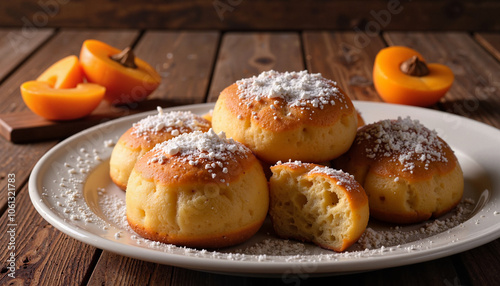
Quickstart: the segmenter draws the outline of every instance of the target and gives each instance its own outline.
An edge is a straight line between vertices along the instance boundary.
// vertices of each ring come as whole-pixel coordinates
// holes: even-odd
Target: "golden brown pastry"
[[[359,129],[354,142],[350,150],[334,162],[334,166],[352,174],[364,188],[369,198],[370,212],[373,217],[383,221],[397,223],[414,223],[424,221],[432,217],[437,217],[447,212],[456,206],[462,198],[464,184],[463,175],[458,161],[453,151],[444,140],[439,137],[436,132],[430,130],[417,121],[408,117],[395,120],[384,120],[367,125]]]
[[[358,110],[356,110],[357,112],[358,123],[357,127],[359,128],[365,125],[366,124],[361,114]]]
[[[211,130],[205,133],[197,131],[179,136],[158,145],[138,160],[130,176],[126,194],[127,219],[132,229],[145,238],[157,241],[190,247],[209,248],[225,247],[243,242],[255,234],[262,224],[267,214],[269,197],[268,185],[260,163],[248,148],[234,140],[219,136]]]
[[[151,149],[158,143],[168,140],[181,134],[196,131],[208,131],[211,127],[210,122],[203,118],[188,111],[175,111],[164,113],[159,107],[159,113],[145,118],[136,123],[120,137],[113,150],[110,161],[110,176],[113,182],[122,189],[126,190],[128,179],[134,165],[139,157]]]
[[[343,251],[356,242],[365,230],[369,219],[369,209],[367,197],[362,187],[352,176],[344,172],[324,166],[296,161],[276,165],[271,168],[273,174],[270,180],[270,209],[269,213],[275,230],[280,237],[312,242],[322,247],[336,251]]]
[[[278,161],[298,160],[310,162],[324,162],[337,157],[348,150],[354,138],[357,127],[357,113],[350,99],[335,82],[324,78],[319,74],[310,74],[306,71],[296,72],[284,72],[268,71],[256,76],[240,80],[222,91],[216,103],[212,117],[212,126],[216,132],[223,131],[230,137],[246,145],[262,160],[272,164]]]

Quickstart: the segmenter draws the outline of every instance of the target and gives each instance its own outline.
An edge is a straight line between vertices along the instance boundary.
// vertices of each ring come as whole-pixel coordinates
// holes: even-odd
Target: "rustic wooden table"
[[[264,70],[294,71],[306,69],[337,81],[353,99],[368,101],[381,101],[371,82],[372,69],[375,56],[380,49],[389,45],[405,45],[417,49],[431,62],[439,62],[450,66],[456,75],[456,80],[448,94],[432,108],[460,115],[500,128],[500,34],[453,32],[426,33],[420,32],[390,32],[372,36],[348,32],[322,31],[264,32],[172,31],[33,29],[0,29],[0,113],[4,114],[26,110],[18,89],[21,83],[34,78],[52,63],[67,55],[78,54],[83,40],[93,38],[121,48],[133,45],[137,54],[156,68],[163,77],[162,85],[153,93],[152,98],[159,100],[163,107],[215,101],[221,90],[238,79],[257,74]],[[62,233],[49,224],[39,215],[30,202],[27,182],[33,166],[57,141],[14,144],[0,137],[0,208],[2,216],[0,228],[1,237],[0,248],[0,285],[65,285],[146,285],[153,284],[176,285],[278,285],[282,284],[303,285],[329,284],[426,285],[497,285],[500,280],[500,239],[466,252],[424,263],[351,275],[317,278],[303,274],[292,279],[288,276],[280,278],[237,277],[200,272],[123,257],[82,243]],[[15,239],[16,279],[8,277],[7,260],[9,239],[7,223],[7,183],[10,173],[16,177],[16,235]]]

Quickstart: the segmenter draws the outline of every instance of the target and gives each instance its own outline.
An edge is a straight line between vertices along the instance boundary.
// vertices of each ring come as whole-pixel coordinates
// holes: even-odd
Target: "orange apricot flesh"
[[[88,115],[99,105],[103,98],[105,93],[105,88],[97,84],[85,83],[78,84],[75,88],[58,89],[54,88],[47,82],[35,81],[29,81],[21,84],[21,91],[22,97],[28,108],[36,114],[49,120],[71,120],[81,118]]]
[[[55,63],[43,72],[36,80],[49,83],[51,87],[58,89],[73,88],[79,84],[83,82],[83,73],[77,56],[72,55],[64,58]]]
[[[416,51],[407,47],[393,46],[381,50],[376,56],[373,73],[373,78],[374,86],[381,97],[385,102],[418,106],[429,106],[435,104],[439,99],[445,95],[452,85],[454,78],[453,72],[445,65],[434,63],[427,64],[429,74],[422,76],[414,76],[406,74],[400,69],[401,63],[416,55],[419,59],[423,61],[423,57]]]
[[[80,55],[80,62],[87,79],[90,82],[99,84],[106,87],[106,94],[104,99],[112,104],[124,104],[142,101],[154,91],[160,83],[161,78],[157,72],[147,63],[139,58],[135,58],[135,63],[138,68],[132,68],[126,67],[110,58],[110,56],[120,53],[121,51],[102,42],[95,40],[86,40],[83,44]]]

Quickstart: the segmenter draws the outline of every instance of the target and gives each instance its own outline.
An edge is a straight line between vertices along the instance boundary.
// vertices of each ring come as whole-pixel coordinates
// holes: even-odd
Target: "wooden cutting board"
[[[117,118],[137,113],[156,109],[157,106],[166,107],[166,102],[162,100],[153,99],[129,106],[122,106],[120,107],[112,106],[104,102],[90,115],[82,119],[67,121],[53,121],[47,120],[35,114],[28,110],[19,112],[4,114],[0,114],[0,134],[8,140],[14,143],[28,143],[49,140],[62,139],[95,125]]]

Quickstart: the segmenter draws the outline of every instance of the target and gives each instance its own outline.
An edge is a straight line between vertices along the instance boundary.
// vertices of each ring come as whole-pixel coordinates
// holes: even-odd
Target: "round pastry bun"
[[[130,176],[126,194],[126,209],[128,222],[132,229],[142,236],[152,240],[184,246],[202,248],[215,248],[231,246],[243,242],[256,233],[263,223],[268,211],[269,197],[268,184],[259,161],[247,147],[231,139],[227,139],[211,130],[205,133],[197,131],[188,134],[184,134],[158,145],[138,160]]]
[[[208,131],[211,126],[210,122],[200,116],[187,111],[174,111],[165,113],[158,107],[159,113],[145,118],[136,123],[120,137],[112,152],[110,160],[110,176],[113,182],[123,190],[126,190],[128,180],[131,172],[138,158],[150,150],[157,144],[165,141],[184,133],[196,131]]]
[[[368,200],[364,190],[349,174],[328,167],[315,164],[296,162],[289,162],[282,164],[278,164],[270,168],[273,174],[270,180],[270,207],[269,212],[273,226],[277,235],[283,238],[290,238],[314,243],[321,247],[339,252],[343,251],[356,242],[365,230],[369,219],[369,211]]]
[[[358,125],[356,126],[359,128],[365,125],[366,125],[366,124],[361,114],[358,110],[356,110],[357,112]]]
[[[439,217],[454,208],[460,201],[463,195],[464,183],[463,174],[458,161],[453,151],[445,141],[438,136],[436,132],[428,129],[419,122],[408,117],[395,120],[384,120],[367,125],[359,129],[355,140],[350,150],[345,154],[333,162],[334,166],[352,174],[364,188],[369,198],[371,216],[382,221],[405,224],[421,222],[433,217]]]
[[[246,145],[262,160],[272,164],[278,161],[298,160],[317,163],[327,161],[337,157],[348,150],[354,139],[358,123],[357,113],[350,99],[335,82],[324,78],[319,74],[310,74],[306,71],[296,72],[284,72],[268,71],[256,76],[238,81],[221,92],[215,106],[212,116],[212,125],[215,132],[223,131],[230,137]]]

